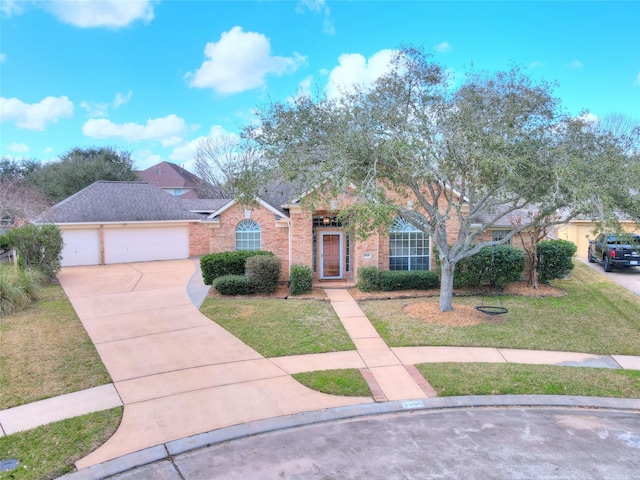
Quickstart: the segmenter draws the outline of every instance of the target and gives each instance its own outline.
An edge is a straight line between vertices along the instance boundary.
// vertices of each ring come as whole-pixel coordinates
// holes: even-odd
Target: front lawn
[[[491,395],[521,395],[525,394],[590,396],[628,398],[640,398],[640,371],[630,370],[599,369],[579,367],[566,367],[541,365],[467,363],[433,363],[416,365],[418,369],[440,396]]]
[[[201,312],[258,352],[266,357],[270,357],[351,350],[355,347],[329,302],[324,301],[291,299],[223,298],[208,297],[202,305]]]
[[[0,317],[0,410],[63,394],[81,390],[112,382],[98,355],[96,350],[63,290],[59,285],[50,285],[41,290],[40,301],[29,308],[10,316]]]
[[[553,285],[568,292],[566,296],[557,298],[534,298],[510,296],[501,298],[485,299],[478,297],[454,297],[454,310],[456,304],[468,305],[497,304],[501,301],[509,311],[506,315],[488,317],[486,322],[470,326],[450,326],[427,322],[411,317],[403,312],[404,306],[421,302],[438,302],[437,298],[419,298],[399,300],[375,300],[359,302],[362,309],[387,343],[392,347],[407,346],[472,346],[523,349],[568,351],[598,354],[640,355],[640,299],[623,288],[609,281],[605,277],[581,264],[577,264],[569,280],[554,281]]]
[[[19,463],[16,469],[8,472],[0,472],[0,480],[39,480],[56,478],[64,474],[75,470],[74,463],[94,450],[108,439],[115,431],[119,425],[123,409],[119,407],[114,409],[98,412],[53,423],[0,438],[0,460],[17,459]]]

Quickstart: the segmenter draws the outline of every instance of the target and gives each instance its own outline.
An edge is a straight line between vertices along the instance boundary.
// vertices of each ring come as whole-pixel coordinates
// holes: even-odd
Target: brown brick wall
[[[235,250],[235,233],[238,223],[247,218],[251,219],[257,222],[261,229],[261,249],[273,252],[281,261],[281,281],[289,280],[289,260],[288,243],[289,227],[276,225],[275,213],[262,206],[246,209],[238,204],[235,204],[221,214],[219,228],[210,228],[210,252],[214,253]],[[248,213],[248,218],[245,213],[245,209]]]
[[[202,256],[210,253],[210,230],[206,224],[202,223],[189,223],[189,256]]]

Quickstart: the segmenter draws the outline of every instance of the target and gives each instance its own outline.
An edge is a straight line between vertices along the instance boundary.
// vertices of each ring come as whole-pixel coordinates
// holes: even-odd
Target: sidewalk
[[[407,401],[435,397],[436,393],[414,367],[418,363],[455,362],[523,363],[640,370],[640,357],[486,348],[440,347],[416,347],[388,348],[347,290],[326,290],[332,305],[357,348],[352,351],[266,359],[199,313],[193,304],[204,300],[204,287],[194,261],[172,261],[102,267],[81,267],[62,271],[61,281],[115,383],[6,410],[0,412],[0,436],[62,419],[121,405],[125,406],[122,424],[114,436],[100,448],[77,463],[77,468],[83,468],[154,446],[234,425],[331,408],[371,404],[372,398],[334,397],[309,390],[292,379],[290,374],[307,371],[358,367],[368,382],[376,402]]]

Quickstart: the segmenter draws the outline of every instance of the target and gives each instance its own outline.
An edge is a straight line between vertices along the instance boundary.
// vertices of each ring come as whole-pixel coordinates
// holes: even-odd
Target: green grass
[[[59,285],[50,285],[41,290],[39,302],[27,309],[10,316],[0,317],[0,409],[7,408],[108,383],[110,378],[82,324],[78,318],[63,290]]]
[[[291,299],[287,300],[277,299],[233,299],[207,298],[201,308],[201,312],[266,357],[271,357],[350,350],[356,349],[343,326],[329,303],[324,301]]]
[[[640,355],[640,298],[611,282],[605,277],[583,265],[577,264],[570,280],[553,281],[553,285],[568,292],[566,296],[558,298],[503,297],[502,302],[509,312],[494,321],[472,326],[458,327],[430,324],[410,317],[402,312],[403,306],[412,303],[438,300],[421,298],[404,300],[362,301],[360,306],[387,343],[392,347],[430,345],[501,347],[506,348],[569,351],[599,354],[615,354]],[[484,299],[477,297],[455,297],[454,304],[479,305]],[[496,300],[485,299],[485,304],[495,304]]]
[[[18,459],[19,463],[18,468],[10,472],[0,472],[0,479],[23,480],[38,480],[56,478],[75,469],[74,462],[85,456],[106,441],[115,431],[119,425],[122,413],[122,407],[57,422],[26,431],[17,433],[0,438],[0,459]]]
[[[433,363],[416,365],[418,369],[440,396],[531,394],[591,396],[604,397],[640,398],[640,371],[537,365],[466,363]]]
[[[330,370],[310,372],[306,372],[292,375],[297,381],[310,388],[318,391],[324,393],[343,396],[357,396],[370,397],[371,393],[365,380],[357,369],[343,369],[341,370]]]

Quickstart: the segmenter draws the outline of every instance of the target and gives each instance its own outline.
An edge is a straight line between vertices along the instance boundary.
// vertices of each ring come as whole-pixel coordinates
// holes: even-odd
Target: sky
[[[0,0],[0,156],[51,161],[75,147],[109,146],[130,152],[138,170],[166,160],[192,169],[195,150],[203,138],[236,135],[255,119],[254,112],[274,101],[287,101],[299,92],[324,92],[333,96],[339,87],[369,83],[382,74],[393,51],[406,43],[424,48],[457,79],[472,70],[493,72],[520,65],[535,79],[558,82],[555,92],[570,115],[588,114],[597,117],[621,113],[640,120],[640,1],[392,1],[270,0],[234,1],[182,0]]]

